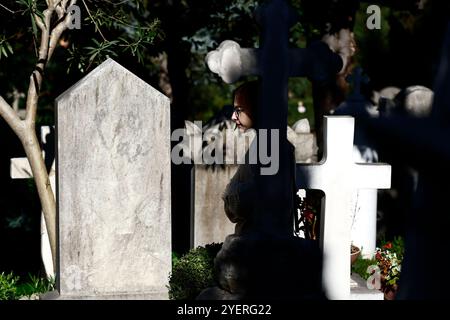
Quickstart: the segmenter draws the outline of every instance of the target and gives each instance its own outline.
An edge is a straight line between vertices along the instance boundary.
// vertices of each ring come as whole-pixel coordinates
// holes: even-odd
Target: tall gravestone
[[[171,241],[170,112],[169,99],[133,74],[112,60],[108,59],[57,99],[57,184],[59,245],[57,285],[61,298],[112,299],[162,299],[167,297],[166,287],[171,266]]]

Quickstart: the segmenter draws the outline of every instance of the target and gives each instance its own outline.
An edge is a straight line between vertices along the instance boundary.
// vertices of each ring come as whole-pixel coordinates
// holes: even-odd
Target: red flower
[[[382,258],[381,252],[379,251],[378,250],[375,256],[376,260],[381,260]]]
[[[391,249],[392,248],[392,244],[393,243],[389,242],[382,247],[385,249]]]
[[[306,209],[304,213],[305,218],[308,222],[312,222],[314,218],[314,213],[311,211],[307,209]]]

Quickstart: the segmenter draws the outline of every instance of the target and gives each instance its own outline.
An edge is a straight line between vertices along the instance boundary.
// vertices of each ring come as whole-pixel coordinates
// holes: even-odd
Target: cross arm
[[[307,49],[290,49],[290,76],[293,77],[306,76],[312,81],[318,83],[326,83],[342,70],[344,63],[341,56],[331,50],[327,43],[320,41],[315,41],[309,45]]]
[[[258,75],[259,73],[257,54],[257,49],[251,49],[241,48],[237,42],[230,40],[226,40],[221,43],[217,49],[208,53],[206,57],[206,62],[210,70],[220,76],[224,82],[230,84],[236,82],[241,76],[250,75]]]
[[[446,168],[450,162],[450,144],[446,142],[446,137],[450,137],[450,126],[444,126],[437,124],[434,119],[426,118],[418,118],[395,116],[375,118],[363,117],[361,119],[369,130],[370,134],[376,138],[382,148],[388,152],[399,155],[405,161],[414,166],[419,168],[427,166],[432,158],[435,168]]]
[[[391,166],[386,164],[380,163],[359,163],[354,165],[355,175],[354,173],[355,181],[355,187],[359,189],[389,189],[391,186]]]
[[[229,84],[237,81],[243,76],[256,75],[260,75],[261,67],[259,61],[260,49],[241,48],[237,42],[230,40],[226,40],[221,43],[217,49],[208,53],[206,57],[206,62],[210,70],[220,76],[224,82]],[[317,82],[325,82],[340,71],[343,65],[343,61],[341,57],[332,51],[327,44],[321,41],[313,42],[307,49],[302,48],[290,49],[288,54],[289,58],[289,77],[307,77],[311,80]]]

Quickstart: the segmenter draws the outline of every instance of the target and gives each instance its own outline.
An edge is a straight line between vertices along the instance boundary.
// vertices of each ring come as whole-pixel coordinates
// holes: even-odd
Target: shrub
[[[364,280],[368,279],[370,275],[367,271],[368,267],[373,265],[377,265],[377,260],[375,259],[364,259],[360,255],[352,266],[352,272],[353,272],[361,276]]]
[[[48,279],[44,277],[44,278],[30,274],[28,274],[29,280],[23,283],[19,284],[17,288],[18,296],[30,297],[35,294],[40,294],[48,292],[53,290],[55,285],[55,278]]]
[[[3,271],[0,275],[0,300],[12,300],[17,298],[18,297],[17,290],[17,283],[19,279],[19,277],[18,276],[14,276],[12,272],[6,275]]]
[[[192,249],[185,255],[178,259],[174,259],[173,264],[172,272],[169,278],[169,298],[173,300],[194,300],[200,293],[204,289],[214,285],[214,259],[221,248],[222,244],[212,243],[214,244],[209,244],[204,247],[200,246],[194,249]]]

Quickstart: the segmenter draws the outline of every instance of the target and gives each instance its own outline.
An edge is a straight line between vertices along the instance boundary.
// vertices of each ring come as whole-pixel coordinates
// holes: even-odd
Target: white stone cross
[[[325,116],[324,121],[324,153],[323,158],[318,164],[311,164],[297,165],[297,186],[306,189],[318,189],[324,191],[325,195],[324,205],[322,205],[320,240],[324,255],[323,276],[323,284],[329,299],[350,299],[350,264],[351,226],[352,198],[356,189],[377,189],[390,188],[391,178],[391,166],[384,164],[361,164],[353,162],[353,148],[354,118],[349,116]]]
[[[44,217],[42,212],[41,215],[41,256],[47,277],[55,277],[52,256],[48,235]],[[10,175],[12,179],[27,179],[33,177],[31,168],[27,158],[12,158],[10,161]],[[53,190],[55,194],[55,161],[53,160],[51,168],[49,174],[49,178],[52,190]],[[51,128],[48,126],[41,126],[41,140],[42,144],[47,144],[47,135],[51,132]],[[42,151],[45,160],[45,150]]]

